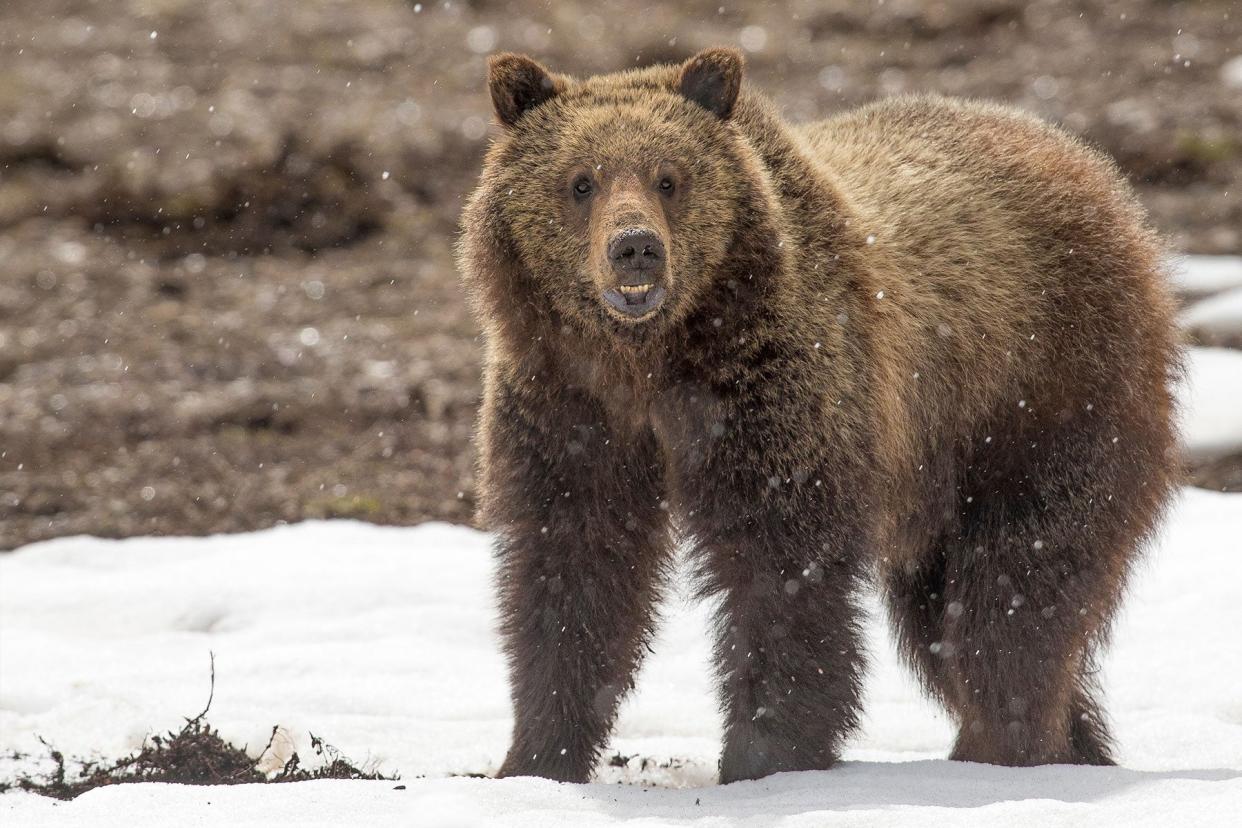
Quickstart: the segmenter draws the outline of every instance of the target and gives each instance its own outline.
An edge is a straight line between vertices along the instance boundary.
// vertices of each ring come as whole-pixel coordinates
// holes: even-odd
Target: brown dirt
[[[64,534],[201,533],[250,529],[311,517],[347,516],[388,523],[469,519],[474,495],[469,441],[478,394],[478,341],[457,285],[451,252],[461,200],[472,184],[489,130],[490,108],[481,87],[484,53],[504,48],[529,52],[578,75],[687,56],[706,44],[739,43],[750,48],[750,72],[795,119],[815,117],[892,92],[921,89],[1006,100],[1063,123],[1115,153],[1174,245],[1194,253],[1235,253],[1242,247],[1242,93],[1223,84],[1221,68],[1242,44],[1242,5],[1232,0],[1033,3],[1001,0],[850,2],[617,4],[607,11],[589,2],[339,0],[238,3],[228,0],[6,0],[0,17],[0,549]]]
[[[50,768],[46,773],[19,773],[11,779],[0,778],[0,794],[13,788],[68,801],[96,788],[120,784],[155,782],[194,785],[219,785],[298,782],[325,779],[377,780],[396,781],[400,776],[381,774],[373,769],[361,769],[336,748],[311,733],[310,741],[317,758],[311,767],[304,767],[298,753],[293,753],[280,770],[270,774],[262,772],[257,766],[271,748],[279,729],[274,726],[267,746],[255,757],[244,749],[225,741],[206,720],[211,704],[210,697],[206,709],[193,718],[189,718],[181,729],[148,737],[137,751],[116,760],[69,758],[45,742]],[[35,758],[16,753],[11,760],[27,765]],[[212,660],[212,697],[216,676]]]

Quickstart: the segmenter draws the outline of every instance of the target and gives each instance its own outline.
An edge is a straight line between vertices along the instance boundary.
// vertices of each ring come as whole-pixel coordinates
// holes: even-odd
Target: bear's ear
[[[564,89],[564,80],[553,75],[541,65],[529,57],[512,53],[502,53],[489,57],[488,62],[488,86],[497,116],[504,127],[512,127],[524,113],[551,98]]]
[[[743,55],[736,49],[717,47],[699,52],[683,64],[678,81],[678,89],[683,96],[724,120],[731,115],[740,90],[744,65]]]

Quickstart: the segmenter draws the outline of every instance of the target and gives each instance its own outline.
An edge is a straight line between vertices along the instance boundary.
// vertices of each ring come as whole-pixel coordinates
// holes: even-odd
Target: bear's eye
[[[675,189],[675,185],[672,179],[668,177],[663,177],[658,183],[658,189],[663,193],[667,195],[672,194]]]
[[[575,196],[580,199],[584,198],[591,194],[593,188],[592,183],[587,177],[580,177],[575,182],[572,189]]]

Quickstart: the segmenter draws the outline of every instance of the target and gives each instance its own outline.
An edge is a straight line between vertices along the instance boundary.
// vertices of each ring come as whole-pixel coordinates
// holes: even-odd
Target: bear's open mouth
[[[641,304],[646,301],[647,293],[652,289],[653,285],[649,283],[645,284],[631,285],[620,285],[616,288],[621,292],[625,299],[627,304]]]
[[[655,310],[662,302],[666,294],[665,287],[651,283],[628,285],[623,284],[603,291],[603,298],[615,309],[632,318],[640,318]]]

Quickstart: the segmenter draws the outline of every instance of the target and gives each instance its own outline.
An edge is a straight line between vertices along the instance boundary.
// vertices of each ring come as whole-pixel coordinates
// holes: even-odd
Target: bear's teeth
[[[652,285],[648,284],[642,285],[619,285],[618,288],[621,292],[634,294],[635,293],[640,293],[648,291],[651,289]]]

